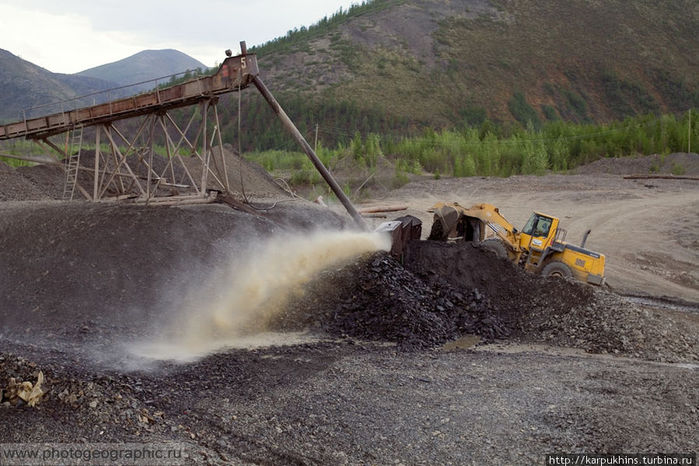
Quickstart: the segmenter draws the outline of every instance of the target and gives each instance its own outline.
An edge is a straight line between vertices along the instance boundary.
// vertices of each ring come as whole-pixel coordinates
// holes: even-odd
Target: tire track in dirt
[[[586,246],[606,255],[608,283],[616,290],[625,293],[675,297],[699,303],[699,290],[693,285],[699,278],[699,183],[693,181],[671,180],[625,180],[620,175],[585,175],[516,176],[507,179],[478,177],[454,179],[426,180],[408,184],[379,202],[386,203],[407,204],[409,208],[407,212],[420,218],[429,229],[433,218],[426,210],[437,201],[459,201],[463,206],[486,202],[498,206],[506,218],[518,227],[522,226],[532,211],[541,211],[561,218],[561,226],[568,231],[568,241],[578,245],[586,229],[593,229]],[[655,264],[647,264],[649,255],[657,259]]]

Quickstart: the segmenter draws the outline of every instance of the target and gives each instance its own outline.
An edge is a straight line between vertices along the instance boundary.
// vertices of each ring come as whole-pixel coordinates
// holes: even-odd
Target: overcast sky
[[[257,45],[284,34],[295,27],[309,26],[325,16],[330,16],[341,7],[345,9],[359,0],[123,0],[114,1],[94,0],[0,0],[0,47],[52,72],[73,73],[124,58],[146,49],[177,49],[195,58],[210,67],[225,58],[224,50],[230,48],[237,54],[239,41],[245,40],[249,46]]]

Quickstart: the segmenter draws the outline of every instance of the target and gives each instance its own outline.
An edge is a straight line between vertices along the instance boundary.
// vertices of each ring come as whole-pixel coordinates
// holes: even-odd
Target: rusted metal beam
[[[11,154],[4,153],[0,153],[0,157],[10,158],[23,161],[42,164],[52,164],[61,165],[60,162],[50,157],[38,155],[31,155],[23,156]]]
[[[97,201],[99,192],[99,168],[101,155],[100,144],[100,140],[101,126],[96,126],[95,131],[95,144],[94,165],[93,188],[93,201]]]
[[[659,179],[690,180],[699,181],[699,177],[694,176],[672,175],[654,175],[637,174],[633,175],[627,175],[622,177],[625,179],[629,179],[633,180],[638,179]]]
[[[203,165],[201,181],[201,189],[202,193],[206,193],[208,179],[210,158],[209,159],[210,154],[208,146],[207,127],[208,106],[209,102],[205,100],[201,103],[202,109],[202,121],[201,125],[203,134],[202,141],[203,159],[202,161]]]
[[[225,189],[230,192],[230,186],[225,154],[224,155],[223,142],[221,132],[221,124],[219,119],[219,115],[217,109],[217,105],[214,105],[214,115],[216,124],[215,129],[215,133],[217,133],[219,147],[223,170],[223,177],[225,181]],[[242,157],[242,153],[238,155]]]

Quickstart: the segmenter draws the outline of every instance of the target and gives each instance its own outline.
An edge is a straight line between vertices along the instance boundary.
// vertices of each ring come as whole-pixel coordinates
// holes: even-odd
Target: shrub
[[[579,121],[586,121],[588,118],[588,108],[586,100],[579,94],[573,91],[567,89],[563,89],[562,92],[565,97],[570,108]]]
[[[483,175],[488,176],[508,176],[516,174],[541,174],[547,170],[564,171],[603,157],[620,157],[641,154],[680,152],[687,149],[689,120],[687,114],[680,118],[670,115],[659,117],[649,114],[606,124],[569,123],[559,120],[549,122],[537,129],[532,121],[526,128],[499,126],[487,120],[478,128],[469,128],[458,131],[442,130],[438,132],[431,128],[425,128],[421,136],[393,140],[372,132],[364,138],[357,131],[347,148],[339,143],[336,149],[329,149],[320,144],[317,153],[326,167],[343,156],[350,156],[361,161],[368,167],[374,167],[379,157],[386,153],[395,161],[396,173],[394,184],[407,183],[409,173],[421,174],[424,169],[440,177],[446,174],[457,176]],[[309,182],[311,172],[315,172],[304,153],[285,151],[268,151],[246,154],[246,157],[259,163],[268,170],[289,169],[302,172],[295,175],[294,181],[301,183]],[[699,113],[692,111],[691,147],[699,147]],[[672,169],[678,171],[685,168],[677,166]],[[654,166],[652,170],[658,171],[660,166]]]
[[[508,102],[508,108],[513,117],[522,124],[525,125],[531,122],[536,127],[540,127],[541,123],[537,113],[529,104],[526,100],[525,96],[520,92],[516,92]]]
[[[541,107],[544,115],[547,120],[552,121],[558,120],[559,118],[555,108],[549,105],[542,105]]]
[[[674,163],[671,170],[672,174],[677,176],[681,176],[685,174],[686,172],[685,168],[681,165],[676,163]]]

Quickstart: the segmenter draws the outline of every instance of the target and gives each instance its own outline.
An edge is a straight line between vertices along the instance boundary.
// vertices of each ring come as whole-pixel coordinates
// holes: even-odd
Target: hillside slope
[[[96,78],[54,73],[31,63],[5,50],[0,49],[0,87],[3,91],[0,95],[0,119],[13,120],[22,118],[22,111],[37,106],[61,101],[100,90],[116,87],[116,83]],[[34,110],[26,115],[45,113],[59,110],[55,105]]]
[[[86,106],[134,94],[153,87],[152,83],[115,90],[105,93],[93,93],[198,68],[206,69],[202,63],[177,50],[146,50],[119,61],[86,70],[76,74],[67,74],[53,73],[18,57],[8,51],[0,49],[0,85],[3,91],[0,97],[0,120],[14,121],[23,117],[22,111],[28,112],[26,116],[39,116],[78,106]],[[67,102],[62,106],[56,103],[82,96],[94,94],[77,101]]]
[[[197,60],[181,52],[171,49],[163,50],[145,50],[124,59],[79,72],[77,76],[97,78],[112,81],[122,85],[127,85],[177,73],[198,68],[204,69],[208,68]],[[150,89],[153,85],[149,84],[140,87],[136,86],[139,90]]]
[[[481,124],[486,118],[504,123],[537,124],[556,119],[579,122],[619,120],[629,115],[649,113],[678,113],[699,105],[699,38],[699,8],[695,1],[611,0],[376,0],[349,8],[308,28],[302,28],[249,51],[257,53],[262,77],[304,134],[310,135],[318,122],[322,144],[348,143],[356,131],[399,134],[420,133],[424,127],[458,127]],[[20,108],[104,88],[104,79],[122,85],[205,66],[177,50],[151,50],[73,75],[55,75],[8,54],[0,55],[0,84],[10,83],[9,92],[0,96],[0,118],[16,118]],[[254,91],[244,92],[242,121],[243,149],[289,148],[289,138],[261,97]],[[236,143],[238,136],[236,118],[223,118],[224,142]],[[223,114],[237,115],[237,95],[221,98]],[[127,88],[132,93],[149,86]]]
[[[302,29],[257,48],[261,72],[273,89],[314,95],[323,104],[346,101],[367,109],[378,108],[393,116],[436,125],[476,124],[487,117],[497,120],[542,121],[560,118],[575,121],[605,121],[645,112],[678,112],[699,104],[699,67],[697,30],[699,26],[699,9],[693,1],[657,2],[649,0],[568,1],[544,0],[378,0],[325,20],[308,30]]]

